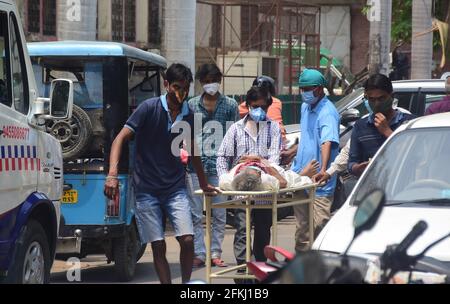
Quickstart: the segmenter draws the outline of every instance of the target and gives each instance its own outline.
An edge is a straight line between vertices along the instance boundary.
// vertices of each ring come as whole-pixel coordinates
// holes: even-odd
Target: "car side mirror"
[[[67,119],[72,116],[73,102],[73,83],[71,80],[63,79],[57,79],[52,81],[51,85],[50,96],[50,106],[49,108],[50,112],[50,116],[55,119]]]
[[[355,238],[364,231],[370,230],[374,226],[378,219],[380,215],[385,202],[385,194],[383,190],[378,189],[373,191],[366,195],[359,205],[355,213],[353,221],[353,225],[355,230],[354,237]]]
[[[354,122],[360,119],[361,117],[360,111],[354,108],[350,109],[349,109],[343,112],[341,116],[341,123],[346,126],[347,125],[352,122]]]
[[[351,247],[355,239],[363,232],[372,229],[375,224],[378,220],[385,203],[385,194],[383,190],[379,189],[375,189],[366,195],[362,200],[358,206],[353,219],[354,235],[350,243],[343,254],[343,256],[346,257],[347,253]],[[349,261],[345,258],[342,260],[342,264],[346,265]]]

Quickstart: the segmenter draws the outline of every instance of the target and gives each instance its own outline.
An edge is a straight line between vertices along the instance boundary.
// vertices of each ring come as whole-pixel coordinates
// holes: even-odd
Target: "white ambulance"
[[[0,3],[0,178],[0,281],[10,283],[49,283],[50,271],[55,253],[60,217],[60,200],[63,189],[62,153],[60,143],[54,138],[43,131],[46,120],[53,119],[70,119],[73,100],[73,83],[67,80],[53,80],[50,99],[38,98],[36,84],[23,33],[22,24],[16,9],[15,1],[3,0]]]

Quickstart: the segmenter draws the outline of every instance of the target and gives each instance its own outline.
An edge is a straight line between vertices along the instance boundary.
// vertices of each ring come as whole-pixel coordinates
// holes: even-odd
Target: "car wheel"
[[[93,131],[93,128],[88,114],[81,108],[73,104],[72,118],[65,120],[51,120],[46,123],[46,131],[57,139],[61,143],[63,154],[63,158],[66,160],[72,160],[81,157],[89,147]]]
[[[50,276],[51,260],[50,251],[46,234],[40,223],[31,219],[23,229],[19,240],[20,244],[14,257],[14,263],[11,268],[6,279],[6,283],[19,284],[45,284],[49,283]]]

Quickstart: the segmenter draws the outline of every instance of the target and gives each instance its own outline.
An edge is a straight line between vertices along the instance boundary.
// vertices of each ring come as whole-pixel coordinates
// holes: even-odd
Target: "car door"
[[[413,114],[419,116],[419,117],[424,115],[427,108],[433,103],[442,100],[446,95],[444,91],[440,92],[432,92],[421,90],[422,91],[407,92],[395,93],[393,96],[399,100],[398,106],[408,110]]]
[[[0,54],[4,54],[0,58],[0,185],[0,214],[12,209],[23,203],[30,194],[36,191],[39,167],[39,162],[37,158],[37,131],[28,125],[27,118],[30,103],[29,96],[28,81],[22,43],[17,20],[13,14],[8,15],[6,11],[0,11]]]
[[[394,98],[398,99],[398,107],[400,107],[409,111],[414,114],[418,113],[417,112],[417,101],[418,95],[417,97],[417,92],[395,92],[394,94]]]

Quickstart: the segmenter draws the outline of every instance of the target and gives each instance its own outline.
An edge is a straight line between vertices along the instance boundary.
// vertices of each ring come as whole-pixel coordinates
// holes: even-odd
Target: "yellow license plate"
[[[69,191],[64,191],[64,193],[61,202],[67,204],[74,204],[78,202],[78,191],[76,190],[67,190]]]

